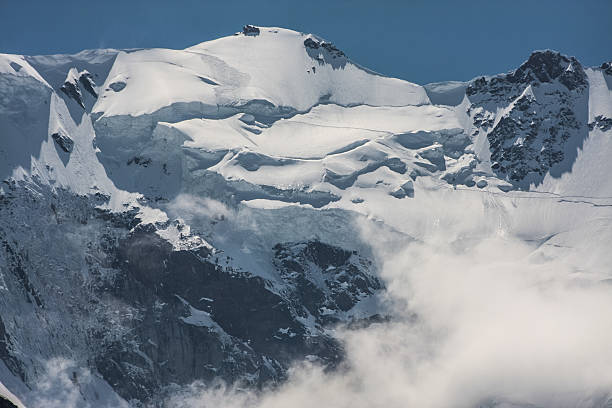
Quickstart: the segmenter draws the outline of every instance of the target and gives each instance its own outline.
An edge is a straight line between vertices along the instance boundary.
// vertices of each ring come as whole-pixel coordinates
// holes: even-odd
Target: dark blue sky
[[[133,0],[70,1],[66,0],[0,0],[0,52],[30,54],[71,53],[88,48],[111,47],[115,48],[158,47],[181,48],[239,31],[243,24],[278,26],[317,34],[333,42],[357,63],[384,74],[420,83],[448,80],[468,80],[480,74],[490,74],[508,71],[523,62],[532,50],[550,48],[575,56],[585,65],[597,65],[606,60],[612,60],[612,0],[505,0],[404,1],[320,0],[282,1],[254,0],[249,1]]]

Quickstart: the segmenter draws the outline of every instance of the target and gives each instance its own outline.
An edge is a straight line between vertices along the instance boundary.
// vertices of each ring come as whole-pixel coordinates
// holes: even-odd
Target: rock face
[[[260,34],[260,30],[258,27],[251,25],[245,25],[243,28],[243,34],[249,36],[256,36]]]
[[[67,153],[71,153],[74,145],[74,141],[68,136],[64,134],[62,133],[64,132],[56,132],[51,135],[53,139],[63,151]]]
[[[82,71],[79,75],[79,82],[81,86],[95,98],[99,97],[95,89],[96,85],[92,74],[85,70],[86,71]]]
[[[1,395],[0,396],[0,408],[16,408],[18,407],[14,404],[12,402]]]
[[[467,86],[466,93],[471,103],[469,113],[478,132],[485,132],[490,146],[491,167],[498,176],[520,187],[526,188],[531,183],[538,184],[549,171],[557,176],[569,170],[579,148],[588,134],[587,121],[588,82],[583,68],[575,58],[568,58],[554,51],[533,52],[528,60],[516,70],[508,74],[496,76],[488,79],[483,77],[475,80]],[[498,109],[503,109],[503,114],[496,116]]]
[[[71,81],[67,80],[61,87],[61,91],[65,93],[68,97],[72,99],[80,105],[84,109],[85,107],[82,99],[82,95],[76,80]]]
[[[317,241],[278,244],[274,247],[275,253],[275,263],[292,294],[289,295],[299,309],[300,315],[306,318],[313,316],[318,324],[323,325],[344,320],[342,315],[357,305],[360,301],[373,295],[382,288],[382,283],[368,272],[372,267],[372,262],[353,252]]]
[[[75,68],[71,68],[66,79],[60,89],[65,94],[76,102],[81,108],[85,109],[85,102],[82,89],[89,93],[94,98],[99,97],[95,89],[96,85],[94,81],[93,75],[86,70],[80,72]]]
[[[594,121],[588,124],[589,130],[599,129],[604,132],[609,130],[612,129],[612,118],[608,118],[603,116],[604,115],[599,115],[597,116],[596,116]]]
[[[304,40],[304,46],[309,56],[315,60],[321,65],[326,64],[330,64],[335,69],[343,68],[347,64],[347,59],[344,53],[340,50],[332,43],[323,41],[313,37],[310,37]],[[316,73],[316,68],[313,67],[313,72]]]
[[[116,384],[121,395],[145,400],[167,383],[188,384],[195,378],[211,381],[218,377],[230,382],[239,380],[258,386],[283,379],[289,364],[308,355],[317,357],[324,365],[336,365],[342,354],[340,344],[322,331],[325,324],[340,321],[322,311],[348,311],[359,301],[381,289],[381,284],[367,273],[367,260],[352,260],[350,252],[319,242],[276,246],[277,258],[281,258],[281,277],[286,284],[278,291],[271,290],[269,282],[247,273],[224,268],[218,264],[218,258],[208,250],[174,251],[168,243],[151,231],[137,231],[120,241],[114,262],[121,270],[109,290],[118,298],[124,300],[139,318],[133,321],[128,338],[121,338],[109,345],[108,351],[98,357],[98,370],[112,384]],[[317,266],[326,268],[329,279],[324,285],[312,279],[313,269],[306,277],[306,259],[318,260]],[[279,251],[298,246],[307,248],[307,258],[297,259],[288,267],[287,254]],[[305,324],[311,316],[316,317],[313,323]],[[339,270],[329,271],[335,264]],[[138,345],[127,349],[126,344]]]
[[[16,184],[8,194],[2,196],[0,234],[2,267],[6,272],[2,282],[12,294],[2,299],[0,327],[0,355],[5,364],[25,381],[30,380],[26,362],[15,357],[19,355],[42,356],[40,351],[56,349],[56,341],[69,344],[73,351],[68,357],[90,362],[114,390],[125,399],[152,403],[171,384],[188,385],[195,379],[237,381],[254,387],[282,381],[291,362],[309,357],[331,367],[339,363],[343,353],[340,343],[326,333],[325,327],[347,320],[346,313],[362,300],[372,296],[382,289],[381,283],[370,274],[371,262],[355,253],[322,242],[280,243],[274,247],[274,260],[282,280],[280,285],[228,266],[228,257],[205,246],[179,251],[155,232],[165,225],[142,224],[133,211],[119,214],[96,210],[96,206],[106,201],[107,197],[79,197],[65,191],[39,190],[47,199],[38,201]],[[21,213],[37,214],[36,227],[18,230],[19,242],[12,241],[10,218]],[[37,248],[26,244],[49,234],[55,243],[44,258]],[[38,324],[23,327],[16,320],[19,313],[32,313]],[[24,340],[34,335],[41,339],[35,344]],[[42,265],[48,265],[53,269],[43,272]],[[60,271],[71,271],[69,277]]]

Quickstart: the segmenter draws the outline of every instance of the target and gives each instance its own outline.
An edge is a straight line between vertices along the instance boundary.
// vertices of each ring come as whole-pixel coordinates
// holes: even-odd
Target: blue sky
[[[299,1],[253,0],[249,1],[137,0],[70,1],[66,0],[0,0],[0,52],[30,54],[71,53],[88,48],[110,47],[118,48],[153,47],[181,48],[239,31],[243,24],[278,26],[317,34],[333,42],[356,62],[383,74],[421,83],[449,80],[468,80],[478,75],[504,72],[514,68],[527,58],[532,50],[550,48],[575,56],[585,65],[597,65],[612,58],[612,0],[582,0],[428,1],[303,0]]]

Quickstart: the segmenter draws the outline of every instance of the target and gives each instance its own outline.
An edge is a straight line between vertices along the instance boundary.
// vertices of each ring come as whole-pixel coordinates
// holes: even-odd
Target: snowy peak
[[[567,87],[570,91],[579,87],[583,87],[587,85],[587,80],[586,75],[581,65],[575,57],[567,57],[555,51],[547,50],[533,52],[527,61],[520,66],[515,72],[508,76],[508,79],[515,82],[528,83],[535,83],[536,80],[542,83],[549,83],[556,80]]]
[[[531,184],[539,185],[547,174],[558,177],[569,171],[588,133],[588,78],[580,63],[573,57],[567,57],[555,51],[535,51],[516,71],[487,78],[481,77],[471,82],[465,91],[471,104],[468,112],[479,135],[486,136],[489,148],[491,167],[496,175],[518,187],[528,189]]]
[[[0,75],[9,75],[19,77],[31,77],[41,82],[47,86],[50,87],[37,71],[36,69],[29,64],[25,57],[20,55],[0,54]]]
[[[584,89],[587,85],[587,76],[581,64],[573,57],[567,57],[555,51],[536,51],[532,53],[528,60],[515,70],[507,74],[496,75],[490,78],[482,77],[474,80],[468,85],[466,92],[469,97],[481,93],[489,93],[495,100],[495,96],[518,96],[517,93],[521,93],[526,86],[531,85],[536,87],[542,84],[551,84],[557,82],[563,85],[567,90],[572,91],[579,89]]]
[[[378,106],[388,105],[399,106],[428,104],[429,100],[422,87],[399,79],[387,78],[369,72],[352,63],[334,46],[313,36],[275,27],[258,27],[256,36],[254,28],[226,37],[196,45],[185,50],[150,49],[119,54],[104,86],[100,100],[93,110],[102,116],[150,114],[175,104],[195,104],[209,117],[221,107],[241,107],[253,104],[258,106],[269,105],[279,114],[282,110],[305,111],[322,102],[353,106],[363,104]],[[119,93],[109,85],[121,82],[126,85]]]
[[[184,50],[151,49],[119,53],[108,75],[92,112],[92,120],[102,161],[116,185],[120,188],[166,199],[179,192],[186,169],[192,167],[195,174],[202,169],[241,179],[241,184],[249,182],[248,191],[262,184],[279,189],[272,194],[294,197],[293,187],[301,185],[309,189],[327,173],[321,164],[325,156],[346,153],[383,134],[386,129],[376,129],[379,125],[363,123],[364,129],[334,127],[333,120],[315,118],[313,124],[281,123],[302,114],[317,116],[320,108],[323,115],[334,114],[335,107],[372,107],[405,109],[408,116],[400,131],[412,131],[416,118],[422,118],[426,124],[416,126],[418,130],[440,129],[424,118],[440,118],[447,111],[427,108],[431,106],[425,90],[419,85],[374,74],[352,63],[332,44],[315,36],[281,28],[251,26],[234,35],[202,43]],[[292,166],[291,180],[273,181],[267,175],[272,164]],[[282,130],[295,128],[294,137],[288,139]],[[351,173],[350,181],[360,173],[343,168],[342,173]],[[303,202],[321,206],[319,198]],[[314,138],[321,139],[321,144],[313,144]],[[260,198],[269,197],[270,189]],[[325,197],[336,197],[326,191]],[[333,173],[340,174],[339,170],[329,169]],[[392,183],[405,184],[403,179]]]

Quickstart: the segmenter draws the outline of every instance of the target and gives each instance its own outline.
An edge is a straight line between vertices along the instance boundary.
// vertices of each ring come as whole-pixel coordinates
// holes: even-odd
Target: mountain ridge
[[[35,385],[51,371],[75,393],[74,406],[162,406],[170,393],[195,381],[238,383],[253,388],[281,387],[295,361],[311,361],[332,371],[341,365],[346,351],[335,333],[343,327],[365,327],[393,320],[379,244],[394,248],[427,239],[427,232],[447,216],[462,218],[454,204],[491,222],[488,228],[532,242],[552,242],[533,251],[553,257],[591,222],[593,235],[608,239],[602,226],[612,206],[611,162],[612,74],[607,66],[584,69],[576,59],[548,50],[535,52],[514,71],[467,81],[420,85],[376,74],[357,65],[331,43],[316,36],[279,28],[247,26],[240,33],[183,49],[87,50],[74,55],[26,56],[0,54],[0,291],[0,378],[27,406],[39,404],[45,391]]]

